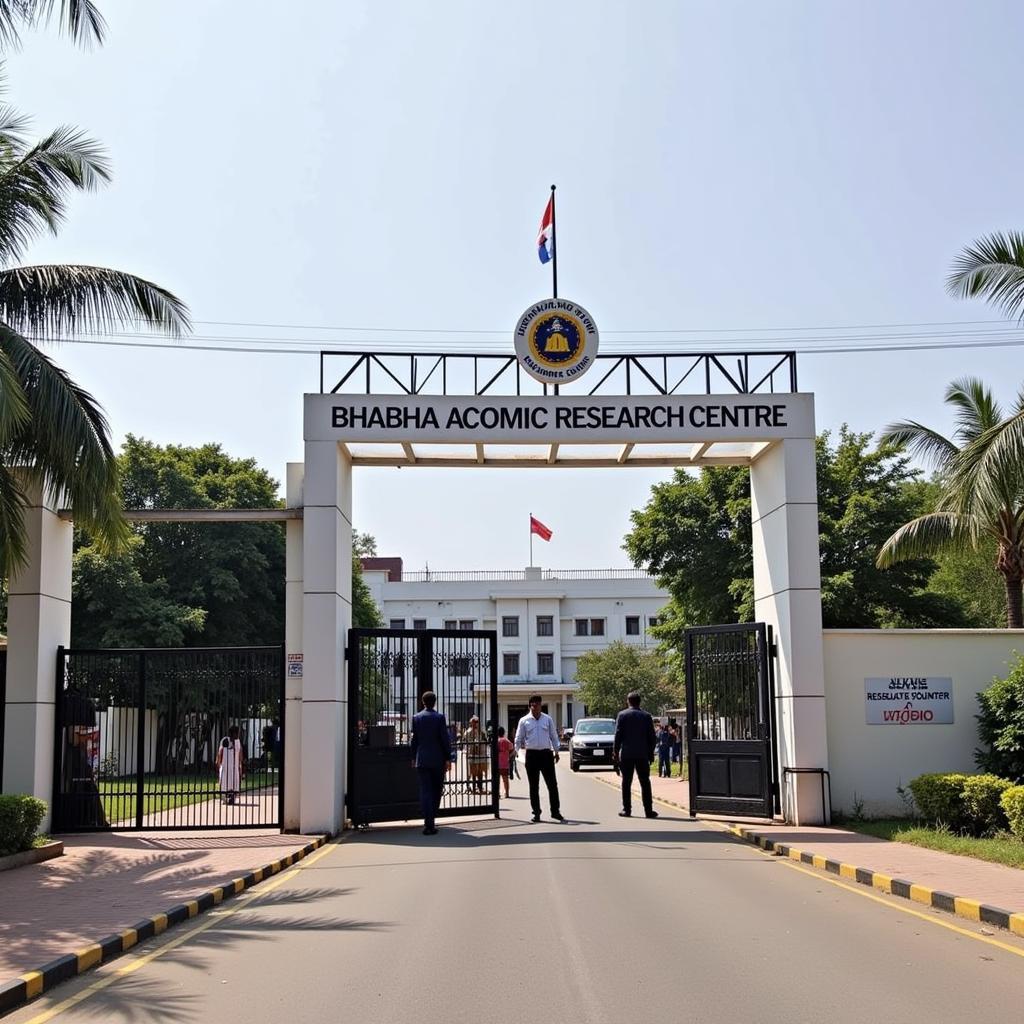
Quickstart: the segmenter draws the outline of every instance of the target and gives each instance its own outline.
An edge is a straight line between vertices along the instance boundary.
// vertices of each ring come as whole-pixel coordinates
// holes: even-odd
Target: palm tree
[[[132,318],[175,337],[190,326],[186,306],[172,294],[151,282],[110,268],[75,265],[16,266],[32,240],[47,231],[55,234],[64,221],[67,195],[74,190],[92,190],[110,180],[107,158],[98,144],[73,128],[61,127],[34,145],[26,140],[27,121],[8,107],[0,106],[0,575],[4,578],[25,561],[26,545],[23,514],[27,479],[47,485],[63,496],[77,520],[100,539],[114,545],[127,534],[119,505],[117,467],[106,420],[94,399],[70,379],[37,345],[66,338],[82,327],[104,332]],[[7,9],[50,6],[8,3]]]
[[[982,297],[1003,310],[1006,316],[1024,318],[1024,232],[996,232],[965,247],[955,258],[947,282],[947,289],[951,295],[960,298]]]
[[[1024,424],[1024,390],[1018,398],[1012,416],[1006,420],[988,388],[975,378],[964,378],[950,384],[943,399],[957,411],[953,441],[919,423],[910,420],[889,425],[879,439],[906,446],[911,453],[932,464],[938,472],[941,490],[935,511],[919,517],[901,527],[883,544],[876,561],[882,569],[902,560],[930,555],[943,549],[977,547],[984,539],[994,540],[997,549],[996,568],[1004,579],[1008,628],[1020,628],[1024,623],[1022,612],[1022,586],[1024,582],[1024,460],[1014,455],[1015,424]]]
[[[87,45],[103,42],[106,25],[93,0],[58,0],[35,0],[0,0],[0,45],[17,46],[20,41],[19,28],[31,28],[52,20],[56,13],[61,30],[70,35],[74,41]]]

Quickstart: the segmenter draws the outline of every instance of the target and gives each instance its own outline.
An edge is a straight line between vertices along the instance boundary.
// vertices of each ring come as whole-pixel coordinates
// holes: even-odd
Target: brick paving
[[[734,819],[747,821],[747,829],[781,844],[837,861],[1000,908],[1013,913],[1024,913],[1024,870],[961,856],[890,841],[834,827],[797,827],[780,823],[768,823],[761,820],[749,825],[749,819]],[[655,797],[688,810],[689,796],[688,781],[678,779],[660,779],[652,775],[652,790]],[[618,778],[607,776],[604,780],[618,782]]]
[[[235,830],[212,833],[161,832],[145,833],[105,833],[56,837],[65,842],[65,855],[46,862],[0,872],[0,984],[64,954],[68,954],[259,867],[286,856],[306,845],[312,837],[282,834],[271,830]]]

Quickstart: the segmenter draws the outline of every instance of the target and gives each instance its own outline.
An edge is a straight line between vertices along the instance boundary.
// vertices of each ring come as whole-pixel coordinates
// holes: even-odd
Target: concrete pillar
[[[777,753],[780,767],[828,768],[826,732],[815,449],[814,436],[778,442],[753,463],[750,474],[752,509],[755,618],[773,626],[778,652],[776,664]],[[796,824],[818,824],[824,820],[819,776],[791,775],[783,788],[785,818]]]
[[[351,460],[344,449],[334,441],[306,441],[305,448],[303,503],[302,653],[303,661],[301,741],[300,822],[301,831],[336,833],[343,827],[347,769],[347,683],[343,652],[352,617],[351,598],[352,540],[351,513]]]
[[[285,635],[286,660],[288,665],[285,687],[284,725],[285,729],[285,782],[283,827],[288,831],[300,829],[301,755],[303,674],[304,665],[298,669],[293,668],[296,656],[301,660],[303,649],[303,520],[288,520],[286,528]],[[289,463],[286,468],[286,507],[301,508],[303,504],[303,463]]]
[[[5,738],[3,775],[4,793],[33,795],[51,804],[54,763],[56,653],[58,646],[70,644],[73,525],[56,517],[58,503],[50,493],[44,496],[39,485],[27,485],[28,506],[24,511],[28,541],[27,564],[8,581],[8,639]],[[49,811],[41,826],[47,832],[51,822]]]

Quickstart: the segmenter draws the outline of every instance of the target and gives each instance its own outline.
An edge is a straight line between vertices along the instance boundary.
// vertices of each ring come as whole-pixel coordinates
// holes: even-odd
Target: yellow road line
[[[273,880],[262,885],[258,891],[254,889],[240,899],[233,901],[215,915],[211,914],[200,923],[149,953],[131,958],[121,966],[114,969],[111,974],[89,985],[81,991],[30,1019],[26,1024],[44,1024],[88,999],[123,978],[146,966],[181,945],[271,892],[335,849],[341,843],[337,839],[328,842],[317,851],[307,856],[293,869],[279,875]]]

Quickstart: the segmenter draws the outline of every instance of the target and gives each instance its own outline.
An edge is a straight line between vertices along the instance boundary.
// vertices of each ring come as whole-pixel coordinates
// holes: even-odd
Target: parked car
[[[570,766],[573,771],[578,771],[582,765],[592,765],[614,770],[615,766],[612,758],[615,724],[615,720],[610,718],[585,718],[577,722],[569,744]]]
[[[574,728],[568,727],[561,730],[560,741],[560,749],[568,750],[571,739],[574,733]]]

